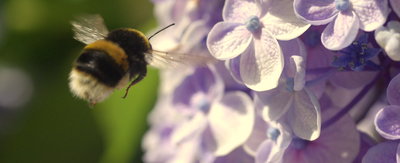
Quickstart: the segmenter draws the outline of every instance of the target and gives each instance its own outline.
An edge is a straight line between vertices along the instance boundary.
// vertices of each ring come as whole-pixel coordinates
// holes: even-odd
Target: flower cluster
[[[145,153],[143,161],[150,162],[189,163],[193,162],[238,163],[256,162],[262,163],[361,163],[400,162],[400,61],[400,0],[191,0],[153,0],[157,17],[162,26],[175,21],[177,25],[173,31],[160,35],[152,46],[199,56],[197,57],[213,56],[216,61],[207,65],[181,69],[170,69],[161,71],[161,82],[158,101],[149,117],[150,129],[144,137],[143,146]]]

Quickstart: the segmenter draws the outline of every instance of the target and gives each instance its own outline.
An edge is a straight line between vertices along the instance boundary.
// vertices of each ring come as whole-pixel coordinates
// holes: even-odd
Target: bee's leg
[[[124,96],[121,98],[126,98],[128,94],[130,87],[138,83],[139,82],[146,76],[147,72],[146,66],[145,65],[143,69],[143,66],[139,72],[138,76],[132,81],[126,89],[125,92]]]

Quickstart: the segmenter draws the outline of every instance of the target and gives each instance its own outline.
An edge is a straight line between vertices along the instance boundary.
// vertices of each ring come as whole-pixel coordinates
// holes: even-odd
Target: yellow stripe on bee
[[[131,28],[125,28],[126,30],[137,34],[142,38],[143,38],[143,40],[147,47],[147,49],[151,49],[151,46],[149,40],[148,41],[147,36],[144,35],[141,31]]]
[[[104,51],[114,59],[117,63],[121,65],[124,70],[127,71],[129,67],[128,58],[128,57],[125,52],[121,47],[114,43],[110,41],[104,40],[99,40],[97,41],[87,45],[84,49],[84,50],[91,49],[96,50],[100,50]]]

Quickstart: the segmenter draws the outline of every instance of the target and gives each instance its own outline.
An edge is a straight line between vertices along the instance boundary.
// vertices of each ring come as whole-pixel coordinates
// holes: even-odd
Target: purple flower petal
[[[390,104],[395,105],[400,105],[400,75],[396,75],[390,82],[387,89],[387,99]]]
[[[290,40],[296,38],[305,32],[311,25],[303,21],[296,16],[293,9],[292,0],[279,0],[275,1],[270,1],[269,5],[274,7],[270,7],[266,15],[262,17],[261,21],[263,22],[264,26],[276,39],[281,40]]]
[[[322,1],[314,0],[294,0],[294,7],[296,15],[310,23],[314,25],[319,25],[326,24],[332,21],[335,17],[339,11],[335,8],[335,0],[326,0]]]
[[[266,133],[268,129],[269,125],[263,120],[261,116],[256,115],[255,122],[255,123],[253,127],[252,132],[250,136],[243,146],[244,150],[248,153],[253,156],[256,154],[257,150],[262,142],[266,139],[267,139],[267,135]]]
[[[256,92],[255,97],[255,103],[257,103],[261,104],[262,108],[262,115],[264,120],[267,121],[275,121],[282,117],[283,113],[284,115],[292,105],[293,101],[293,97],[291,93],[283,86],[278,86],[278,88],[272,90],[261,92]],[[285,84],[280,84],[283,85]]]
[[[225,95],[220,102],[217,102],[213,104],[208,115],[209,123],[210,127],[215,139],[217,146],[216,152],[214,152],[216,156],[222,156],[227,154],[236,148],[244,143],[250,135],[254,124],[255,113],[254,112],[254,106],[251,99],[245,93],[241,92],[230,92]]]
[[[357,35],[359,26],[359,21],[357,17],[354,12],[342,12],[340,13],[339,13],[335,21],[330,23],[325,29],[322,34],[321,37],[322,44],[328,49],[333,50],[339,50],[344,48],[351,44],[355,39]]]
[[[363,158],[362,163],[397,163],[396,158],[396,153],[399,143],[398,141],[385,141],[387,142],[380,143],[369,149],[365,156]]]
[[[391,105],[385,107],[378,112],[376,116],[374,121],[376,129],[381,136],[387,139],[393,140],[400,139],[400,106],[395,105]]]
[[[354,163],[362,163],[362,159],[369,149],[376,144],[375,139],[374,141],[371,137],[364,133],[360,132],[361,143],[360,146],[360,150],[356,158],[353,162]]]
[[[243,149],[244,148],[239,147],[227,155],[222,157],[218,157],[215,161],[214,163],[249,163],[254,162],[254,158],[246,153]]]
[[[260,10],[258,6],[256,4],[254,0],[226,0],[223,10],[223,17],[224,21],[230,22],[241,23],[245,23],[248,19],[249,17],[254,16],[260,16]]]
[[[233,58],[239,55],[245,51],[248,47],[252,40],[252,36],[250,32],[246,28],[246,27],[238,23],[220,22],[213,27],[208,35],[207,42],[207,46],[210,52],[215,58],[223,60]]]
[[[388,5],[388,1],[386,0],[361,0],[363,1],[357,0],[359,1],[352,1],[352,4],[354,11],[357,15],[360,21],[360,28],[364,30],[365,31],[372,31],[383,25],[385,22],[390,10]]]
[[[320,137],[314,141],[308,142],[305,147],[301,149],[297,149],[291,144],[287,149],[283,158],[283,163],[344,163],[348,163],[352,162],[357,155],[359,150],[360,141],[360,137],[356,129],[355,123],[353,121],[350,116],[345,116],[334,124],[322,130]]]
[[[397,15],[398,16],[400,17],[400,1],[398,0],[390,0],[390,3],[392,8]]]
[[[277,40],[272,37],[265,29],[262,29],[261,36],[259,39],[255,38],[254,43],[245,53],[241,55],[240,66],[240,73],[244,84],[251,89],[258,91],[263,91],[272,89],[277,87],[283,68],[284,60]]]
[[[291,127],[295,135],[303,139],[310,140],[314,140],[318,138],[320,134],[321,130],[321,116],[319,103],[317,98],[310,92],[306,89],[296,92],[294,96],[294,108],[289,110],[286,119],[288,120]]]
[[[207,120],[203,112],[197,112],[197,114],[183,123],[175,129],[171,136],[171,140],[173,144],[178,144],[184,141],[193,137],[194,136],[200,135],[206,128],[207,126]]]
[[[399,163],[400,161],[400,145],[397,146],[396,155],[396,159],[397,163]]]

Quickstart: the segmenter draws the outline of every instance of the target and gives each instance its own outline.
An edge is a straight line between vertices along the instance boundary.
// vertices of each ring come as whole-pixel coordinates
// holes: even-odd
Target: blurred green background
[[[117,91],[106,101],[91,108],[83,101],[72,97],[68,87],[68,75],[73,61],[77,57],[84,45],[72,38],[73,34],[69,22],[81,14],[98,14],[102,15],[109,29],[124,27],[132,27],[146,32],[156,27],[156,22],[153,16],[153,7],[150,0],[13,0],[0,0],[0,67],[12,67],[25,71],[33,80],[33,93],[30,101],[21,107],[7,113],[0,118],[9,115],[13,117],[0,122],[2,127],[0,135],[0,163],[7,163],[55,163],[86,163],[97,162],[110,163],[141,162],[142,153],[141,148],[141,139],[147,128],[147,115],[155,103],[158,83],[158,75],[156,70],[151,69],[146,78],[140,83],[132,88],[127,99],[120,99],[124,91]]]

